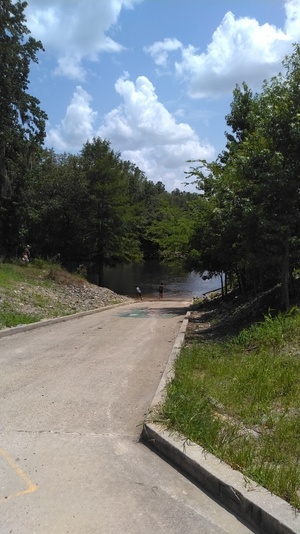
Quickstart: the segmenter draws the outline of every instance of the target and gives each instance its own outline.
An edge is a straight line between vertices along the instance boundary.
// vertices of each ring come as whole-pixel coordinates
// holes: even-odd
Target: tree
[[[193,202],[193,224],[189,239],[188,251],[186,255],[185,265],[189,270],[193,270],[203,275],[206,270],[210,276],[225,274],[225,281],[233,272],[237,272],[237,261],[235,244],[237,236],[237,226],[234,214],[235,207],[233,202],[234,198],[233,186],[225,172],[226,167],[218,162],[208,163],[202,160],[200,166],[192,168],[189,174],[196,182],[198,188],[201,192],[197,200]],[[225,282],[225,293],[227,287]]]
[[[257,126],[266,138],[269,157],[273,164],[272,178],[266,182],[269,186],[264,196],[267,216],[272,222],[277,231],[278,255],[280,262],[282,297],[282,307],[289,308],[289,291],[290,275],[293,269],[291,262],[291,251],[298,243],[298,249],[296,256],[299,265],[300,253],[299,245],[300,215],[300,192],[299,188],[300,178],[299,144],[300,140],[300,116],[299,112],[300,90],[300,45],[295,45],[293,54],[285,58],[283,64],[286,70],[285,75],[280,74],[271,80],[271,84],[265,84],[263,89],[260,119]]]
[[[81,168],[79,156],[66,154],[56,155],[53,150],[43,150],[39,159],[35,164],[32,170],[27,173],[26,180],[22,194],[22,199],[19,211],[19,216],[22,232],[20,237],[33,244],[35,254],[46,258],[50,258],[59,254],[62,262],[68,265],[81,263],[84,240],[88,227],[88,223],[85,214],[89,211],[87,182]]]
[[[88,186],[89,204],[89,212],[85,214],[88,222],[88,229],[85,239],[89,259],[97,268],[99,276],[99,284],[102,284],[104,266],[113,266],[120,263],[142,260],[138,237],[133,230],[133,219],[129,199],[127,174],[119,155],[112,150],[108,141],[97,138],[84,145],[81,155],[81,163],[82,169],[85,174]]]
[[[180,196],[178,191],[177,196],[169,193],[160,199],[160,208],[155,217],[146,231],[146,235],[150,241],[157,244],[159,254],[159,258],[169,265],[178,265],[182,267],[187,251],[187,246],[193,224],[192,209],[184,195]]]
[[[25,172],[30,166],[36,147],[42,145],[45,135],[45,126],[46,114],[40,109],[38,99],[28,93],[30,62],[37,62],[37,54],[39,50],[43,50],[42,43],[29,36],[30,32],[26,26],[24,10],[28,6],[26,2],[7,0],[2,0],[0,6],[0,61],[1,67],[0,90],[0,204],[1,211],[0,220],[0,231],[5,216],[9,207],[5,201],[13,196],[14,189],[14,179]]]
[[[300,164],[299,160],[300,124],[299,106],[300,94],[300,48],[297,44],[293,54],[284,60],[285,74],[280,74],[264,84],[260,95],[256,97],[253,104],[247,107],[248,112],[246,124],[237,149],[231,150],[231,155],[226,162],[239,185],[239,192],[245,207],[240,221],[244,221],[247,214],[251,213],[251,220],[256,232],[248,227],[247,232],[249,237],[246,248],[246,257],[251,259],[251,269],[258,268],[261,280],[267,280],[268,284],[280,282],[282,291],[281,306],[286,309],[289,307],[289,291],[290,275],[294,266],[291,262],[291,255],[299,260],[300,199],[299,190]],[[235,124],[232,118],[230,124]]]

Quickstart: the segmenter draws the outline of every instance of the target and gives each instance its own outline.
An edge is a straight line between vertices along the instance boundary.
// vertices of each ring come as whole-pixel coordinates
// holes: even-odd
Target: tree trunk
[[[103,260],[102,262],[100,258],[98,264],[99,275],[98,282],[99,287],[103,287],[104,283],[104,269]]]
[[[282,260],[281,283],[281,305],[283,309],[288,310],[289,306],[289,242],[288,238],[287,238],[284,244],[284,248]]]
[[[224,285],[225,299],[227,299],[228,295],[228,276],[227,269],[224,274]]]
[[[98,216],[99,220],[98,231],[98,266],[99,278],[98,285],[103,288],[104,278],[104,247],[103,226],[103,221],[101,217],[100,206],[100,204],[98,204]]]
[[[5,147],[2,145],[0,145],[0,198],[9,197],[11,193],[11,189],[5,162]]]
[[[224,288],[223,279],[223,275],[221,271],[220,276],[221,286],[221,290],[222,298],[224,298]]]

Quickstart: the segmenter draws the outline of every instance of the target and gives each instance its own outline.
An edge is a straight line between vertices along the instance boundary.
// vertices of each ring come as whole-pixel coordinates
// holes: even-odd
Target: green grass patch
[[[0,263],[0,289],[11,289],[15,284],[22,283],[29,283],[33,285],[42,284],[46,279],[47,281],[47,276],[50,271],[51,267],[50,265],[46,266],[43,270],[39,267],[33,264],[34,263],[27,265],[27,266],[9,263]]]
[[[0,291],[7,288],[10,289],[17,283],[28,283],[32,285],[38,285],[46,287],[51,287],[51,282],[59,283],[66,285],[70,284],[81,285],[85,282],[82,276],[70,273],[57,264],[52,264],[40,259],[36,259],[26,266],[20,264],[4,263],[0,264]]]
[[[177,431],[217,456],[275,494],[284,499],[296,508],[300,507],[300,312],[297,307],[286,314],[279,314],[276,318],[266,317],[264,322],[254,325],[226,341],[209,341],[184,348],[175,364],[175,377],[167,386],[167,396],[158,416],[169,428]]]
[[[0,264],[0,288],[10,288],[16,283],[24,281],[25,275],[24,270],[25,272],[25,267],[20,266],[12,264]]]
[[[36,314],[21,313],[12,309],[8,306],[3,306],[3,304],[0,308],[0,328],[6,328],[15,327],[19,325],[22,325],[34,323],[40,321],[42,317]]]

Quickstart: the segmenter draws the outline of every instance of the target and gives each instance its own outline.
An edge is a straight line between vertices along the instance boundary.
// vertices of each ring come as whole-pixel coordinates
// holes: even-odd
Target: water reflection
[[[186,298],[190,298],[203,295],[203,293],[219,289],[221,284],[219,276],[210,280],[203,280],[196,272],[188,273],[184,273],[180,271],[175,272],[167,266],[163,265],[156,261],[148,261],[143,264],[134,264],[119,266],[115,269],[109,268],[105,269],[104,274],[104,286],[119,294],[131,296],[135,296],[135,288],[137,285],[141,288],[143,296],[158,296],[158,287],[160,282],[164,282],[165,290],[164,294],[165,298],[176,298],[181,297]]]

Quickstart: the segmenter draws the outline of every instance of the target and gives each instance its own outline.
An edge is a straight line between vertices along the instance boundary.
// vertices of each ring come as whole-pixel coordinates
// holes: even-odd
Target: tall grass
[[[15,283],[20,282],[24,280],[24,273],[25,269],[17,265],[11,264],[0,263],[0,289],[11,288]]]
[[[168,427],[178,431],[186,437],[197,443],[272,492],[286,500],[296,508],[300,507],[300,312],[297,307],[286,314],[280,314],[274,318],[267,316],[264,322],[254,325],[227,341],[210,341],[184,348],[175,364],[175,378],[168,384],[166,400],[161,409],[160,417]]]

